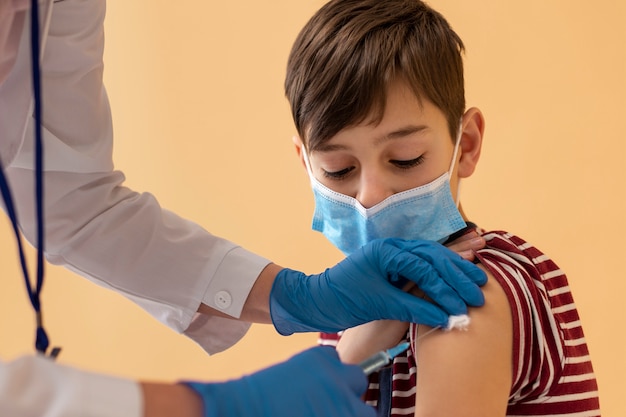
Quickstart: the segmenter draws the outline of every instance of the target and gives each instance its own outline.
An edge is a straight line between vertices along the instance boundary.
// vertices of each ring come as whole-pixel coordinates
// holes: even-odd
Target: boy
[[[458,200],[459,181],[472,175],[480,155],[485,120],[479,109],[465,107],[461,40],[442,16],[418,0],[333,0],[321,8],[300,32],[289,58],[285,87],[299,137],[293,141],[310,178],[316,200],[313,229],[321,232],[344,253],[350,253],[368,241],[383,236],[451,242],[469,231],[478,231],[487,240],[487,247],[476,251],[476,260],[489,277],[483,289],[486,301],[484,308],[470,310],[471,323],[466,331],[431,331],[423,326],[394,322],[376,322],[345,331],[336,347],[345,361],[357,363],[374,352],[408,338],[412,347],[389,368],[371,376],[366,400],[377,407],[378,415],[453,416],[600,416],[597,385],[577,312],[564,273],[547,256],[517,236],[501,231],[486,232],[469,222]],[[339,336],[322,335],[328,345],[338,340]]]

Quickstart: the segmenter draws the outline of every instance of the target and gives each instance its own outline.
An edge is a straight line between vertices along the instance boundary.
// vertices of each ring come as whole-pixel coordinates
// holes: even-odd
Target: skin
[[[426,184],[449,170],[455,144],[448,130],[445,115],[427,99],[418,100],[406,84],[399,80],[389,87],[384,118],[376,125],[366,119],[363,123],[345,128],[329,140],[326,146],[309,152],[309,161],[314,176],[327,187],[355,198],[367,209],[393,194]],[[504,292],[488,270],[479,265],[487,274],[489,280],[483,288],[486,302],[483,308],[469,308],[471,323],[467,331],[436,331],[419,340],[412,347],[419,363],[417,382],[415,416],[422,417],[454,416],[479,417],[505,416],[512,377],[512,322],[510,308]],[[395,345],[404,335],[408,327],[407,322],[377,321],[345,331],[338,348],[343,361],[357,363],[375,352]],[[469,177],[474,171],[480,156],[484,126],[483,116],[477,108],[471,108],[463,115],[460,147],[451,177],[451,189],[453,197],[457,195],[459,179]],[[304,165],[303,142],[298,138],[294,138],[296,150]],[[474,234],[454,243],[457,249],[476,238]],[[429,331],[427,326],[419,326],[418,336]],[[459,209],[465,220],[468,220],[459,204]]]
[[[142,382],[140,385],[143,395],[144,406],[143,417],[169,417],[173,416],[184,417],[203,417],[203,406],[200,397],[192,390],[181,384]]]
[[[145,382],[140,383],[143,394],[144,406],[144,417],[168,417],[174,415],[181,417],[201,417],[203,413],[202,403],[199,396],[192,390],[180,384]],[[349,330],[359,332],[354,338],[350,336],[341,339],[346,348],[338,351],[345,361],[354,363],[374,352],[391,346],[384,345],[397,337],[397,341],[405,334],[408,327],[407,323],[392,321],[378,321]],[[245,304],[241,319],[253,322],[271,323],[269,312],[269,294],[276,275],[283,267],[270,263],[262,272],[255,284]],[[460,238],[448,247],[470,261],[474,256],[474,251],[486,246],[483,238],[472,232]],[[224,317],[228,317],[220,312],[202,304],[198,311],[207,314],[213,314]],[[370,350],[377,346],[369,341],[367,345],[359,342],[363,339],[382,343],[380,349]],[[420,295],[416,288],[407,287],[406,289]],[[379,337],[382,330],[389,333],[384,337]],[[362,346],[367,346],[368,350],[362,351],[358,350]],[[353,355],[352,361],[348,356]]]
[[[144,406],[143,417],[177,416],[184,417],[199,417],[203,415],[202,403],[200,397],[192,390],[182,385],[174,383],[160,383],[144,381],[139,382],[143,397]],[[26,13],[30,3],[30,0],[10,0],[0,2],[0,68],[0,85],[4,82],[15,62],[19,40],[26,17]],[[246,302],[240,318],[241,321],[270,324],[271,320],[269,309],[269,295],[276,276],[282,267],[275,264],[269,264],[260,274]],[[479,238],[472,243],[468,240],[452,247],[463,256],[470,260],[473,255],[472,250],[484,245],[484,241]],[[202,303],[197,312],[224,317],[231,317]]]

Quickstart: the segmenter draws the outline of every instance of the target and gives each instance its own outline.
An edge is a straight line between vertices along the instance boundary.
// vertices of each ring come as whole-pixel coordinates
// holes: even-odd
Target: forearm
[[[203,417],[203,406],[200,397],[191,389],[181,384],[174,384],[143,382],[140,384],[142,392],[144,406],[143,413],[143,417],[169,417],[173,416],[182,417]]]
[[[348,329],[343,334],[337,345],[337,350],[343,362],[353,364],[357,364],[379,351],[388,349],[398,344],[406,334],[409,325],[408,323],[392,320],[378,320]]]

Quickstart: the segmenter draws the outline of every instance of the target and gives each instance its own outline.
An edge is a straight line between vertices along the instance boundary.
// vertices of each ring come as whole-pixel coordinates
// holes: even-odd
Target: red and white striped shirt
[[[488,245],[477,253],[477,258],[492,274],[502,287],[510,303],[513,320],[513,378],[506,416],[600,417],[600,411],[597,384],[580,321],[566,277],[556,264],[536,248],[518,237],[505,232],[496,231],[483,233]],[[417,370],[413,347],[395,358],[391,369],[392,377],[390,417],[413,415],[415,402],[416,374]],[[379,374],[375,373],[370,376],[370,384],[364,400],[377,407],[380,396]],[[321,334],[321,344],[335,344],[340,336]],[[417,325],[411,324],[407,336],[415,341]]]

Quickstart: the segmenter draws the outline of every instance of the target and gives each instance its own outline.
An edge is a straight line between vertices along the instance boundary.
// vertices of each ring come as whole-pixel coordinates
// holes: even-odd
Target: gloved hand
[[[335,266],[320,274],[307,276],[303,273],[288,269],[281,270],[275,279],[270,295],[270,311],[273,324],[280,334],[287,335],[297,332],[316,331],[335,332],[378,319],[390,319],[436,326],[446,327],[449,315],[467,314],[467,305],[480,306],[484,304],[484,297],[478,285],[484,285],[487,279],[485,273],[476,266],[445,247],[435,242],[419,240],[412,241],[390,238],[374,240]],[[413,281],[438,306],[400,290],[407,280]]]
[[[287,361],[243,378],[223,383],[182,382],[199,394],[204,402],[204,417],[248,417],[375,417],[375,410],[363,402],[360,397],[364,393],[367,386],[367,378],[359,366],[342,364],[334,348],[325,346],[312,348],[297,355]]]

